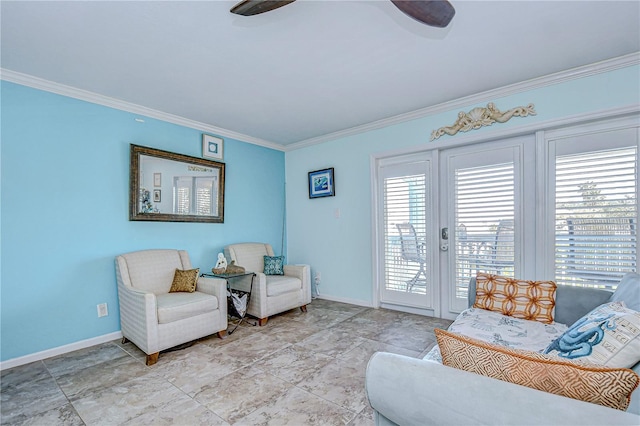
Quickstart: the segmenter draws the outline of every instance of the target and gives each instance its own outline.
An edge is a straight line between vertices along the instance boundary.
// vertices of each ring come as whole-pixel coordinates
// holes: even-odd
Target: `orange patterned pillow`
[[[500,312],[501,314],[527,320],[532,320],[549,324],[554,321],[554,315],[556,284],[552,281],[530,281],[483,273],[478,273],[476,279],[476,298],[473,307],[487,310]]]
[[[444,365],[547,392],[625,411],[630,403],[631,394],[640,382],[640,377],[632,370],[624,368],[610,368],[582,362],[566,361],[560,358],[529,351],[520,350],[494,345],[475,339],[435,328],[436,337]]]

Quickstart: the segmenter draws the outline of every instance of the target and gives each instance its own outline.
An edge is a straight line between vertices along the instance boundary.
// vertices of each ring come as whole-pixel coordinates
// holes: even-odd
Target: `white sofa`
[[[226,337],[227,316],[226,282],[221,279],[198,277],[196,291],[169,293],[176,269],[188,270],[192,267],[187,251],[168,250],[144,250],[116,256],[116,266],[121,328],[124,340],[129,340],[147,354],[147,365],[156,364],[160,351],[206,336],[217,333],[220,338]]]
[[[445,366],[433,360],[437,358],[437,349],[427,355],[426,359],[417,359],[399,355],[379,352],[373,355],[369,362],[366,373],[366,386],[367,396],[372,407],[377,425],[473,425],[477,424],[542,425],[601,425],[605,424],[640,425],[640,390],[636,389],[632,394],[631,403],[626,412],[541,391]],[[556,298],[556,321],[566,324],[572,324],[596,307],[609,301],[618,301],[610,291],[558,286]],[[626,276],[632,281],[631,291],[625,294],[631,308],[637,310],[640,303],[640,283],[637,273]],[[470,306],[475,299],[475,281],[471,280],[469,296]],[[560,334],[567,326],[554,324],[551,329],[556,328]],[[640,362],[632,368],[640,374]],[[546,338],[538,332],[538,340]]]
[[[299,307],[305,313],[306,305],[311,302],[310,267],[306,265],[284,265],[283,269],[284,275],[264,275],[264,256],[274,256],[272,245],[263,243],[240,243],[229,245],[223,249],[228,262],[234,261],[236,265],[244,267],[246,271],[257,273],[255,279],[247,312],[251,316],[258,318],[261,326],[266,324],[270,316]]]

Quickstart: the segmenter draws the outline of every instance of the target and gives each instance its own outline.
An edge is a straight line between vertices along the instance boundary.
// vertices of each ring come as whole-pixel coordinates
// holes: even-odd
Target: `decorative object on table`
[[[215,274],[224,274],[226,271],[228,264],[227,266],[227,261],[223,253],[218,253],[217,258],[217,262],[215,266],[211,271]]]
[[[309,198],[318,198],[322,197],[335,196],[334,167],[325,169],[308,172]]]
[[[245,273],[245,268],[241,266],[235,264],[235,260],[232,260],[228,265],[226,269],[226,273],[229,274],[241,274]]]
[[[502,123],[506,122],[515,116],[521,117],[525,117],[529,115],[536,115],[535,107],[533,103],[527,105],[514,108],[504,112],[497,109],[494,103],[488,103],[486,107],[478,107],[474,108],[467,113],[462,111],[458,113],[458,119],[450,126],[445,126],[433,131],[431,135],[431,142],[445,134],[453,136],[459,132],[466,132],[470,130],[477,129],[485,126],[489,126],[496,122]]]
[[[207,157],[216,159],[223,160],[223,139],[221,138],[205,134],[202,135],[203,153],[203,157]]]

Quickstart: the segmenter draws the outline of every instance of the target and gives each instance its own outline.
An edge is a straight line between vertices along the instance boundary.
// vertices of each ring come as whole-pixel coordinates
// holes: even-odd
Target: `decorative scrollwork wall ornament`
[[[452,126],[445,126],[431,132],[431,142],[445,134],[453,136],[459,132],[466,132],[470,130],[477,129],[485,126],[489,126],[496,122],[503,123],[515,116],[520,117],[525,117],[529,115],[536,115],[535,107],[532,103],[525,106],[517,107],[504,112],[497,109],[494,103],[488,103],[486,108],[482,107],[478,107],[474,108],[467,113],[462,111],[458,113],[458,118]]]

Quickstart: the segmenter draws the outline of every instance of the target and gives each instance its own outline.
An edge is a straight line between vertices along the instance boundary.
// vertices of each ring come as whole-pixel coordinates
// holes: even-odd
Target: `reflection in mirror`
[[[130,196],[130,220],[204,222],[222,223],[224,219],[224,182],[225,164],[206,159],[177,154],[131,144]]]

